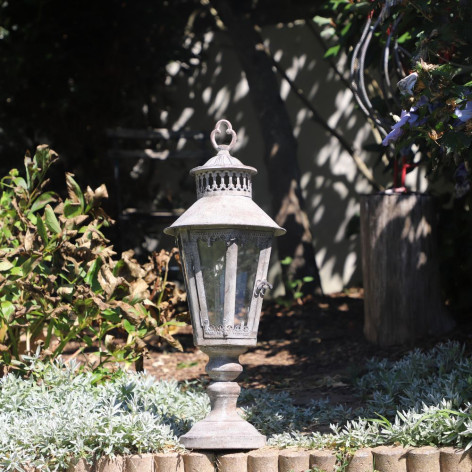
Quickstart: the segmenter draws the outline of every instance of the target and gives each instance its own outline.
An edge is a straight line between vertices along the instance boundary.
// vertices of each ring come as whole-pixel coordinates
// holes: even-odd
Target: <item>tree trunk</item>
[[[436,242],[436,217],[432,198],[424,195],[377,194],[361,197],[361,236],[365,311],[364,334],[369,341],[381,346],[401,344],[413,344],[416,339],[426,336],[442,334],[453,327],[453,322],[448,316],[441,298],[439,271]]]
[[[292,263],[282,266],[285,282],[311,276],[314,280],[305,284],[303,288],[305,294],[321,288],[319,274],[316,263],[311,231],[308,219],[304,210],[304,202],[300,186],[300,172],[297,160],[297,144],[286,108],[280,96],[280,88],[272,66],[272,62],[264,50],[262,39],[250,20],[236,14],[227,0],[216,0],[212,2],[225,26],[246,75],[250,91],[250,96],[258,118],[265,146],[265,161],[268,171],[273,210],[276,222],[287,230],[287,235],[277,239],[279,256],[282,260],[291,257]]]

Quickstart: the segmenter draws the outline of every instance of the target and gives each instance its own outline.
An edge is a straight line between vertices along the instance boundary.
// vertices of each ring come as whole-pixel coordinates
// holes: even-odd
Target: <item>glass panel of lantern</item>
[[[199,229],[182,232],[180,244],[183,249],[182,254],[186,274],[189,303],[193,312],[194,332],[196,342],[200,345],[203,340],[198,338],[212,339],[219,338],[251,338],[257,336],[258,322],[258,311],[261,299],[257,291],[257,284],[267,276],[273,232],[248,230],[225,229]]]

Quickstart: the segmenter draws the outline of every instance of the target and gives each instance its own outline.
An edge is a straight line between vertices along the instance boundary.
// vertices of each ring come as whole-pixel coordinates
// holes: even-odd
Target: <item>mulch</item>
[[[273,302],[265,303],[259,329],[258,345],[239,357],[244,369],[238,381],[243,388],[267,388],[274,391],[289,391],[297,404],[304,404],[313,399],[329,397],[332,402],[349,404],[353,406],[352,380],[363,373],[366,360],[373,357],[398,359],[413,346],[397,346],[381,348],[366,341],[363,334],[363,290],[353,289],[342,293],[305,298],[302,304],[293,303],[287,306]],[[145,370],[158,379],[195,380],[208,383],[208,376],[204,373],[208,357],[193,346],[191,327],[184,327],[176,336],[182,344],[183,352],[176,351],[165,345],[154,346],[144,364]],[[416,343],[417,347],[428,348],[440,341],[448,339],[457,339],[471,347],[472,320],[468,317],[459,321],[455,330],[442,338],[425,338]]]

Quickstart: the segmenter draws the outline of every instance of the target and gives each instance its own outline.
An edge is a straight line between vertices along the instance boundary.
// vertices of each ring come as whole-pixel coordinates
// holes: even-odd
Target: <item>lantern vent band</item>
[[[230,154],[230,151],[234,146],[237,140],[237,134],[233,129],[231,123],[227,120],[219,120],[216,125],[210,136],[214,148],[218,151],[217,155],[210,159],[205,165],[192,169],[191,174],[195,175],[197,192],[197,198],[220,195],[236,195],[252,198],[252,175],[257,173],[256,169],[252,167],[244,165],[241,161]],[[222,133],[221,126],[226,126],[226,134],[231,135],[231,143],[228,145],[217,144],[215,139],[217,135]]]
[[[197,193],[197,199],[205,196],[220,195],[221,193],[230,194],[228,193],[245,196],[252,198],[252,182],[251,173],[243,169],[241,170],[229,170],[223,169],[221,170],[215,170],[203,171],[195,174]]]

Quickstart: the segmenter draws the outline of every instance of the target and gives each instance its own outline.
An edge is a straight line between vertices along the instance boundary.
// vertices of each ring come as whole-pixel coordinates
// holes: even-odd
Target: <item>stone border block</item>
[[[382,446],[372,449],[374,463],[375,469],[384,472],[407,472],[406,457],[407,450],[401,447],[395,447]]]
[[[154,453],[154,472],[184,472],[184,461],[182,455],[173,452],[171,453]]]
[[[124,456],[115,456],[113,457],[104,457],[100,458],[95,468],[96,472],[124,472]]]
[[[83,458],[72,460],[66,471],[71,472],[268,472],[306,472],[310,467],[329,472],[334,472],[336,465],[336,456],[335,451],[290,449],[280,450],[269,447],[246,452],[220,452],[208,451],[190,452],[182,454],[176,452],[139,454],[126,456],[102,457],[90,465]],[[355,452],[346,468],[346,472],[428,472],[472,472],[472,451],[459,450],[449,447],[439,449],[434,447],[408,448],[385,446],[361,449]],[[35,469],[25,466],[26,472],[35,472]]]
[[[352,457],[347,467],[346,472],[370,472],[374,470],[372,449],[364,448],[356,451]]]
[[[125,472],[154,472],[154,454],[150,453],[144,454],[138,454],[134,455],[126,456],[125,461]]]
[[[440,454],[439,450],[433,447],[423,447],[419,448],[415,448],[410,450],[407,455],[407,468],[408,472],[440,472]]]
[[[451,447],[446,448],[442,448],[440,451],[440,472],[470,472],[472,469],[472,460],[470,452],[465,452],[462,450],[457,450]]]
[[[217,462],[217,468],[218,472],[247,472],[247,453],[227,453],[223,454],[218,454],[216,462]]]
[[[309,452],[300,450],[282,450],[279,454],[279,472],[306,472],[309,468]]]
[[[80,459],[76,459],[72,461],[67,470],[67,472],[91,472],[93,468],[93,465],[87,463],[85,459],[81,458]]]
[[[185,472],[215,472],[216,459],[214,454],[209,452],[208,453],[200,452],[190,452],[192,453],[184,454],[183,456]]]
[[[326,472],[332,472],[336,464],[336,457],[333,451],[325,450],[318,450],[314,451],[310,451],[309,460],[309,467],[311,468],[316,467]]]
[[[269,449],[260,449],[249,452],[247,462],[247,472],[278,472],[279,454],[279,450]]]

